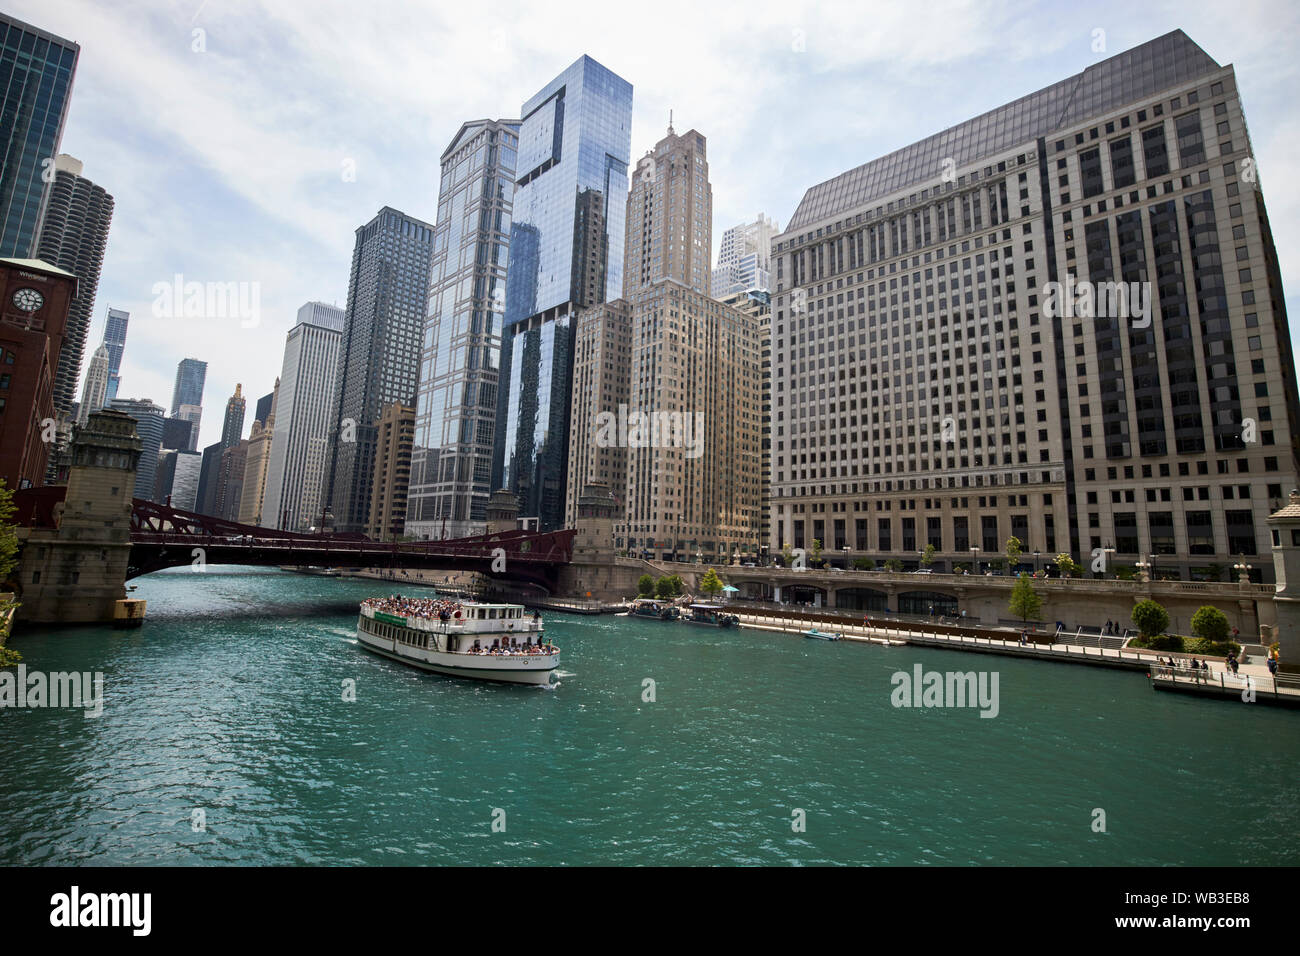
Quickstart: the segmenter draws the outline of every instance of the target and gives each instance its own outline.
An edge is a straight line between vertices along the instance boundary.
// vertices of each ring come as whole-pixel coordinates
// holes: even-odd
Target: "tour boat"
[[[635,616],[651,618],[662,620],[677,620],[680,616],[680,610],[669,602],[643,598],[634,601],[627,611],[628,616]]]
[[[724,628],[728,628],[738,626],[738,616],[726,614],[724,609],[721,605],[693,604],[687,608],[687,614],[681,619],[689,623]]]
[[[526,615],[523,605],[393,597],[369,599],[361,603],[357,631],[359,641],[367,650],[418,668],[449,676],[511,683],[548,684],[559,663],[559,648],[544,641],[541,615]]]
[[[834,641],[840,640],[842,636],[840,633],[830,632],[820,632],[817,628],[813,627],[801,632],[805,637],[823,640]]]

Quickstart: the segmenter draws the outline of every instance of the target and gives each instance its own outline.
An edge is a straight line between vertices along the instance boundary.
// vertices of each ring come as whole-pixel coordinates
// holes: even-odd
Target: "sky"
[[[1300,113],[1300,3],[1282,2],[926,2],[662,2],[431,3],[414,0],[184,0],[0,0],[6,12],[82,45],[61,151],[83,160],[85,176],[110,191],[116,204],[85,362],[99,343],[108,306],[131,312],[119,397],[147,397],[169,408],[177,362],[188,356],[209,362],[199,448],[219,440],[225,402],[239,382],[249,398],[246,435],[256,398],[271,391],[281,366],[285,336],[302,304],[313,299],[345,306],[354,232],[386,205],[432,223],[436,217],[440,155],[466,119],[518,117],[521,104],[582,54],[590,55],[634,85],[633,161],[666,132],[670,108],[677,132],[696,128],[708,138],[716,249],[723,230],[764,213],[785,227],[808,187],[1078,72],[1091,64],[1179,27],[1220,63],[1234,65],[1281,264],[1293,330],[1300,330]],[[157,288],[182,282],[240,283],[246,306],[219,317],[166,309]]]

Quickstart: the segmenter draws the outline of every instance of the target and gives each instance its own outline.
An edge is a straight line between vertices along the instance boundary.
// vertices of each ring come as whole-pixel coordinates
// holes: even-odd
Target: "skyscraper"
[[[1087,567],[1151,564],[1162,574],[1202,579],[1269,549],[1265,519],[1297,482],[1296,438],[1300,409],[1278,262],[1232,67],[1218,64],[1179,30],[1088,67],[1083,72],[808,189],[774,251],[772,421],[772,545],[810,546],[914,562],[927,543],[935,546],[937,567],[996,558],[1015,535],[1025,554],[1067,552]],[[922,611],[934,601],[900,595],[898,611]],[[1107,297],[1084,303],[1081,285]]]
[[[780,230],[776,222],[760,213],[755,221],[732,227],[724,232],[721,240],[717,268],[712,271],[712,296],[719,299],[753,290],[769,291],[770,286],[771,240]]]
[[[558,529],[564,518],[575,313],[618,296],[623,286],[624,234],[632,104],[632,85],[584,55],[523,105],[512,212],[510,254],[502,341],[492,485],[518,495],[522,517],[535,519],[541,529]]]
[[[431,225],[385,206],[371,222],[357,229],[333,407],[334,427],[331,436],[330,500],[338,531],[363,531],[368,518],[375,446],[375,423],[382,408],[396,401],[412,406],[416,395],[427,302],[434,229]]]
[[[622,296],[628,300],[657,280],[672,279],[703,294],[709,295],[712,222],[712,192],[708,170],[706,137],[693,129],[680,136],[669,125],[666,136],[637,162],[628,200],[628,224]]]
[[[59,417],[67,416],[76,398],[77,384],[94,305],[114,207],[113,198],[101,187],[81,176],[82,162],[61,153],[55,160],[55,176],[38,243],[37,258],[73,273],[78,276],[78,293],[69,316],[67,333],[61,350],[54,383],[55,410]]]
[[[79,45],[0,13],[0,147],[0,257],[33,258],[49,195],[45,180],[46,170],[57,154],[67,114],[79,50]]]
[[[623,299],[578,313],[566,519],[575,528],[585,502],[597,500],[588,490],[608,486],[615,545],[665,558],[699,555],[711,561],[757,552],[761,487],[761,377],[759,320],[756,315],[730,307],[709,297],[712,206],[705,137],[694,129],[679,137],[670,126],[666,137],[636,163],[628,200]]]
[[[275,397],[275,389],[272,393],[268,393],[257,400],[255,408],[254,420],[261,421],[264,425],[268,422]],[[277,379],[276,387],[278,390],[279,382]]]
[[[414,407],[393,403],[384,408],[376,424],[376,449],[370,510],[366,530],[368,536],[377,540],[397,540],[405,534],[405,521],[415,417]]]
[[[458,537],[481,531],[485,526],[495,426],[500,344],[519,121],[483,121],[465,122],[441,157],[442,170],[431,283],[425,330],[405,527],[407,534],[419,538]]]
[[[299,308],[297,322],[287,335],[276,407],[275,439],[272,444],[260,525],[299,531],[318,525],[322,516],[321,485],[324,478],[325,448],[331,424],[331,399],[335,392],[341,338],[345,315],[342,309],[314,301]],[[321,449],[313,455],[313,442]]]
[[[106,315],[105,333],[103,342],[108,352],[108,380],[106,392],[106,404],[116,398],[120,379],[120,369],[130,316],[126,311],[109,308]]]
[[[207,470],[208,484],[203,483],[204,474],[201,467],[200,490],[199,498],[202,512],[234,520],[237,518],[242,489],[243,475],[246,462],[247,442],[241,440],[247,401],[242,394],[242,384],[237,383],[235,391],[227,403],[220,446],[213,454],[214,462]],[[231,453],[236,446],[241,446],[237,452]],[[209,454],[205,448],[204,458]]]
[[[129,414],[136,422],[137,432],[143,446],[137,469],[133,496],[145,500],[154,500],[156,492],[156,478],[164,431],[164,409],[148,399],[115,399],[111,404],[111,408]]]
[[[90,414],[101,409],[105,406],[108,381],[108,350],[102,343],[93,355],[88,369],[81,400],[76,419],[78,424],[85,425]]]
[[[172,400],[171,417],[192,423],[189,442],[185,449],[192,451],[196,449],[202,414],[202,398],[206,376],[207,362],[187,357],[178,364]]]
[[[246,411],[246,400],[242,393],[242,384],[237,383],[235,391],[227,403],[223,425],[221,444],[225,448],[230,447],[239,441],[242,435],[244,419]]]
[[[207,362],[191,358],[185,358],[178,363],[172,399],[171,412],[172,417],[180,417],[181,407],[185,405],[201,406],[206,376]]]

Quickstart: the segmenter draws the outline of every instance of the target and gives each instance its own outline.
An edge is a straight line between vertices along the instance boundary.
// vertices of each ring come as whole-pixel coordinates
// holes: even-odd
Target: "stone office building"
[[[1090,67],[1083,72],[809,189],[774,249],[772,400],[772,546],[810,547],[814,538],[838,564],[859,556],[916,563],[927,543],[936,546],[936,570],[1002,556],[1009,536],[1021,539],[1027,567],[1066,551],[1090,568],[1153,564],[1157,575],[1209,579],[1246,564],[1255,578],[1270,577],[1266,520],[1296,483],[1297,389],[1278,263],[1234,75],[1178,30]],[[1100,302],[1082,294],[1084,288],[1109,291]]]

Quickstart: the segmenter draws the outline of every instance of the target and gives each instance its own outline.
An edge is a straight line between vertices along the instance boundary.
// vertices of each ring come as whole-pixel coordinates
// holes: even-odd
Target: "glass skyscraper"
[[[519,496],[521,516],[536,518],[542,531],[561,527],[564,513],[575,312],[621,295],[632,102],[632,85],[584,55],[524,104],[519,138],[502,345],[492,483]]]
[[[500,343],[520,123],[516,120],[483,120],[464,123],[442,156],[440,193],[419,386],[405,529],[406,534],[419,538],[458,537],[484,531],[495,429]]]
[[[0,13],[0,257],[32,258],[49,195],[42,173],[44,163],[53,163],[62,137],[79,50],[78,45]]]
[[[130,316],[126,311],[111,308],[107,309],[105,332],[103,343],[107,350],[109,362],[108,367],[108,381],[105,398],[106,407],[116,398],[120,379],[120,369]]]
[[[338,531],[364,531],[369,515],[377,420],[383,408],[395,402],[413,406],[416,393],[428,297],[434,226],[385,206],[371,222],[357,229],[332,412],[333,426],[328,496]]]

